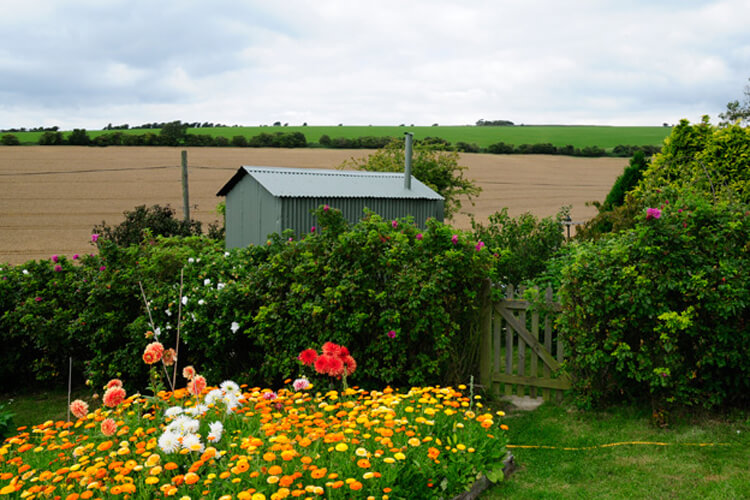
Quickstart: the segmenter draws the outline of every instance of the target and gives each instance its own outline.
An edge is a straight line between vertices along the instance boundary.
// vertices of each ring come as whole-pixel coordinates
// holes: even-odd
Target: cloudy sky
[[[395,1],[322,0],[308,1],[194,0],[3,0],[0,18],[0,129],[57,125],[63,128],[102,129],[107,123],[132,125],[175,120],[255,125],[283,122],[314,125],[474,124],[478,119],[504,119],[527,124],[661,125],[685,118],[695,122],[708,113],[715,121],[729,100],[740,99],[750,76],[750,0],[599,0]]]

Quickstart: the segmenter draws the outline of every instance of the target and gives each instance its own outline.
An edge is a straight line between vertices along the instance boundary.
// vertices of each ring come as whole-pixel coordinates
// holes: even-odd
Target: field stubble
[[[56,253],[69,256],[95,251],[89,240],[93,226],[104,221],[113,226],[123,220],[123,213],[139,205],[170,205],[182,218],[182,201],[180,148],[146,147],[4,147],[0,146],[0,262],[20,264],[33,259],[45,259]],[[585,202],[604,199],[614,181],[628,163],[626,158],[579,158],[560,156],[462,154],[460,163],[468,168],[466,174],[483,189],[474,205],[465,202],[462,212],[449,222],[462,229],[470,229],[470,212],[480,221],[506,206],[513,216],[529,211],[539,217],[554,215],[563,205],[570,205],[573,221],[584,221],[597,212]],[[241,165],[309,168],[335,168],[348,158],[368,156],[369,150],[210,148],[186,148],[188,152],[191,217],[207,225],[218,220],[216,205],[223,199],[215,195]]]

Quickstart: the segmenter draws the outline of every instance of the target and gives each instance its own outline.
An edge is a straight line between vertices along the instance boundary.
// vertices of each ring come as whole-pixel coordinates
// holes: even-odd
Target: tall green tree
[[[740,123],[750,123],[750,82],[744,88],[744,99],[741,104],[739,100],[735,100],[727,103],[727,110],[719,115],[721,119],[720,125],[728,125],[740,121]]]
[[[178,120],[164,124],[160,131],[159,137],[162,144],[168,146],[177,146],[183,144],[184,141],[187,135],[188,124]]]
[[[416,144],[413,149],[412,162],[412,175],[445,198],[444,207],[445,218],[449,219],[460,210],[463,198],[473,203],[472,199],[478,196],[482,189],[464,175],[467,167],[459,165],[459,158],[458,153],[450,151],[442,151]],[[403,172],[405,167],[404,141],[396,139],[366,158],[359,159],[353,158],[343,163],[340,168],[353,168],[359,170],[383,172]]]

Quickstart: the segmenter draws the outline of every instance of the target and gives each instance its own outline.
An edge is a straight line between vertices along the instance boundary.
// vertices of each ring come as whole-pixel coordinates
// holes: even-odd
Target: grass
[[[482,498],[495,499],[504,498],[525,499],[610,498],[614,499],[647,498],[713,499],[750,498],[750,419],[746,413],[730,417],[702,416],[677,416],[666,430],[654,426],[648,411],[625,407],[601,411],[584,412],[563,406],[545,404],[533,412],[509,413],[509,442],[513,445],[547,445],[557,449],[511,448],[519,467],[507,481],[489,490]],[[561,447],[582,448],[629,441],[644,441],[669,443],[665,446],[649,445],[628,445],[580,450],[562,450]],[[692,446],[688,443],[727,443],[721,446]]]
[[[415,139],[422,139],[426,137],[440,137],[454,144],[460,141],[484,147],[500,142],[516,145],[527,144],[550,143],[556,146],[571,145],[575,147],[597,146],[606,149],[610,149],[617,145],[660,145],[671,131],[671,127],[646,126],[642,127],[533,125],[529,126],[507,126],[503,127],[477,126],[334,126],[224,127],[189,129],[187,133],[226,137],[230,139],[238,134],[248,138],[264,133],[287,132],[302,132],[309,143],[317,143],[322,135],[327,135],[332,138],[354,138],[366,136],[385,137],[403,137],[404,132],[413,132]],[[37,144],[42,132],[14,132],[22,144]],[[133,129],[120,131],[129,134],[159,133],[159,129]],[[97,136],[116,131],[89,130],[88,134],[92,139]]]
[[[52,389],[43,391],[23,392],[15,394],[0,394],[0,404],[4,405],[5,410],[13,413],[12,429],[22,426],[30,426],[39,424],[47,420],[66,420],[68,400],[67,390],[61,389]],[[79,398],[91,402],[92,390],[86,387],[72,389],[71,396],[71,401]]]

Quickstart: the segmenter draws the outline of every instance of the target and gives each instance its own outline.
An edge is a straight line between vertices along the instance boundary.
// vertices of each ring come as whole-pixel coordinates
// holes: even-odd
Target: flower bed
[[[450,498],[468,489],[481,473],[495,480],[501,479],[507,427],[498,421],[502,413],[485,413],[477,396],[463,394],[465,387],[415,387],[403,393],[390,388],[370,392],[353,387],[342,391],[316,392],[298,379],[296,383],[280,390],[240,387],[230,380],[195,397],[186,389],[158,392],[155,397],[130,396],[112,408],[104,406],[92,412],[80,401],[71,407],[81,418],[73,422],[49,421],[29,429],[23,428],[0,447],[0,494],[16,498],[41,498],[80,499],[109,497],[150,498],[154,497],[244,499],[300,497],[339,498]]]

